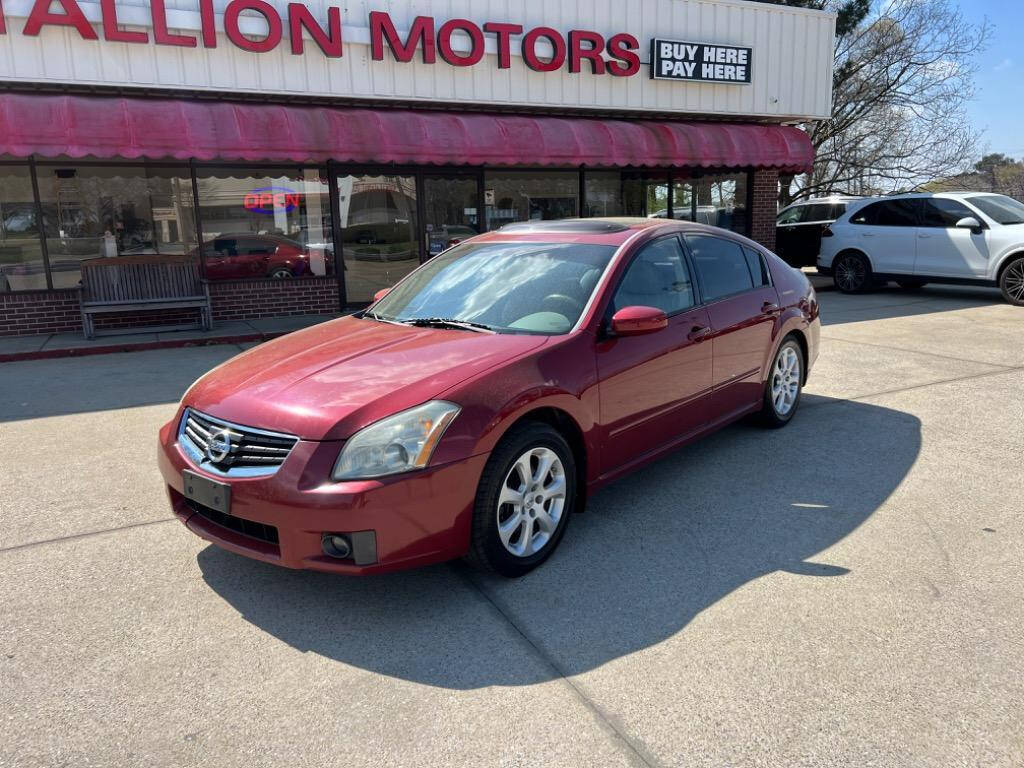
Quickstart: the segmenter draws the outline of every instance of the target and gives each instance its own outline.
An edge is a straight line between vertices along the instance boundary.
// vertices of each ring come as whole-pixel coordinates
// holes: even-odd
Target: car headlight
[[[445,401],[433,401],[386,418],[363,429],[346,442],[336,463],[332,476],[334,480],[364,479],[391,475],[425,467],[446,428],[460,412],[459,406]]]

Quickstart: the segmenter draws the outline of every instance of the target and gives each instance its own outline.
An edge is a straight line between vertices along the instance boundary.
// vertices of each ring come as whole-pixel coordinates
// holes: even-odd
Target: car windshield
[[[1024,204],[1017,200],[1003,195],[981,195],[966,198],[967,201],[979,209],[987,216],[1002,225],[1024,224]]]
[[[614,246],[571,243],[503,242],[499,243],[469,243],[455,247],[438,256],[411,274],[364,315],[381,321],[417,324],[438,324],[465,323],[477,328],[507,333],[530,333],[552,335],[568,333],[580,318],[615,250]]]

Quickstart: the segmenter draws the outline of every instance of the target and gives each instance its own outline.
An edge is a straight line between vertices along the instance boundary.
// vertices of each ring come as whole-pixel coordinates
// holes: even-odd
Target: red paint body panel
[[[177,416],[161,430],[159,463],[175,513],[198,535],[241,554],[288,567],[366,574],[415,566],[462,556],[467,550],[476,489],[490,453],[511,425],[526,417],[556,418],[579,447],[582,487],[589,491],[759,408],[771,360],[785,335],[796,331],[806,346],[808,371],[817,357],[820,324],[816,297],[805,276],[746,239],[696,224],[653,220],[636,223],[623,232],[597,235],[544,235],[543,241],[593,242],[619,246],[576,330],[561,336],[487,334],[451,329],[407,327],[350,316],[301,331],[252,349],[208,373],[187,392]],[[774,285],[674,314],[664,330],[632,337],[608,337],[604,324],[610,299],[631,258],[650,240],[678,230],[731,237],[766,254]],[[274,475],[242,479],[207,476],[232,485],[232,515],[278,527],[279,546],[247,538],[190,513],[182,496],[182,470],[197,471],[177,443],[177,430],[185,405],[229,422],[295,435],[301,439]],[[434,399],[456,403],[462,409],[438,444],[426,469],[377,480],[334,483],[329,476],[345,440],[379,419]],[[378,563],[362,567],[325,557],[321,550],[321,533],[375,531]],[[482,236],[476,241],[537,241],[536,235],[494,233]]]
[[[756,167],[798,173],[810,170],[815,153],[806,133],[794,127],[734,123],[624,120],[565,117],[273,105],[255,103],[96,96],[0,93],[0,153],[18,156],[176,159],[362,163],[378,164],[598,167]]]

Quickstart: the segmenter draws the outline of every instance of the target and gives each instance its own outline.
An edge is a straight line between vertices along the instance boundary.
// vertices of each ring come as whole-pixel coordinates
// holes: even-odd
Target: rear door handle
[[[924,239],[928,239],[932,237],[930,234],[919,233],[917,238]]]
[[[694,325],[688,335],[688,339],[691,341],[698,341],[703,339],[711,333],[711,327],[700,325]]]

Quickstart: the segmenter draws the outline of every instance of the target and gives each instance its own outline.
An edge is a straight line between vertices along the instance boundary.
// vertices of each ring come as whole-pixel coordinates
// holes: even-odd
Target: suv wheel
[[[848,294],[860,293],[866,290],[872,285],[873,281],[870,264],[866,257],[858,253],[842,253],[834,260],[833,267],[834,284],[839,291]]]
[[[576,467],[572,450],[562,435],[550,426],[537,422],[527,422],[512,429],[495,448],[485,467],[476,496],[470,548],[467,558],[475,566],[512,578],[524,575],[544,562],[558,545],[574,508],[576,495]]]
[[[1024,306],[1024,257],[1018,257],[1007,265],[1000,278],[999,286],[1006,301],[1017,306]]]

